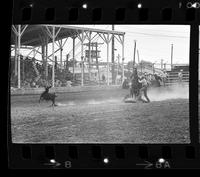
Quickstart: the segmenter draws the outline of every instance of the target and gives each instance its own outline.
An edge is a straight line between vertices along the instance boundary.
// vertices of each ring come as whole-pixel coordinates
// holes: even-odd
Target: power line
[[[155,34],[147,33],[135,32],[125,31],[125,32],[134,34],[138,34],[150,36],[154,36],[167,37],[180,38],[189,38],[189,35],[188,37],[184,36],[177,36],[167,35]],[[130,34],[129,33],[129,35],[130,35]]]
[[[189,32],[179,31],[174,31],[166,30],[160,29],[162,30],[154,29],[142,28],[134,27],[134,29],[142,30],[146,30],[150,31],[148,30],[153,31],[159,31],[160,33],[160,31],[164,32],[177,33],[185,33],[185,34]]]

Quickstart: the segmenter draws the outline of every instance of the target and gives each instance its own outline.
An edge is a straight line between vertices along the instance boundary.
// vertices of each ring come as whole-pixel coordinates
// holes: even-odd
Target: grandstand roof
[[[107,33],[119,35],[123,35],[126,33],[122,32],[115,31],[109,30],[93,29],[91,28],[79,27],[64,25],[28,25],[23,34],[21,40],[21,45],[27,46],[31,46],[35,47],[43,45],[44,41],[44,38],[48,37],[49,39],[49,43],[53,41],[52,40],[48,35],[46,27],[52,27],[55,26],[55,31],[57,32],[59,29],[60,27],[60,30],[56,38],[56,40],[64,39],[65,38],[74,36],[82,32],[82,30],[87,31],[95,32],[98,33],[102,33],[106,34]],[[11,45],[15,45],[15,34],[12,30]],[[48,29],[51,30],[50,28]]]

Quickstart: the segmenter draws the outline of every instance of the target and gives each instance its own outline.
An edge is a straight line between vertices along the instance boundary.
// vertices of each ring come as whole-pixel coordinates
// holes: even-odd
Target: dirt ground
[[[150,103],[124,103],[123,98],[128,92],[128,90],[118,89],[116,90],[87,92],[73,93],[60,93],[56,99],[57,107],[53,108],[48,106],[52,103],[46,102],[38,103],[39,95],[11,96],[11,105],[12,139],[14,143],[190,143],[189,130],[189,101],[186,95],[181,95],[177,97],[166,95],[170,89],[166,89],[164,93],[159,90],[150,90],[149,93]],[[183,92],[179,91],[179,95]]]

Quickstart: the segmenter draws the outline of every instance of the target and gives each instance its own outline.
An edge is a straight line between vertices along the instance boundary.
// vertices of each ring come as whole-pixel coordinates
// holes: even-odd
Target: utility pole
[[[115,47],[114,46],[114,34],[112,34],[112,84],[114,84],[115,80],[114,76],[115,74],[114,75],[115,70],[114,66],[115,68],[114,63],[114,58],[115,60],[114,51]],[[114,32],[114,25],[112,25],[112,29]]]
[[[119,71],[120,61],[120,55],[118,53],[117,60],[117,72],[115,82],[115,84],[119,84],[118,81],[117,75],[118,76],[119,75]]]
[[[142,73],[142,61],[141,64],[140,62],[139,55],[139,50],[137,50],[138,60],[138,64],[140,63],[140,64],[141,70]]]
[[[163,69],[163,59],[161,59],[161,69]]]
[[[139,51],[137,50],[138,61],[138,65],[140,61],[139,56]]]
[[[120,59],[120,55],[118,53],[117,60],[117,76],[119,73],[119,69]]]
[[[166,63],[164,63],[164,70],[166,70]]]
[[[171,44],[171,71],[173,68],[173,44]]]
[[[133,69],[135,65],[135,59],[136,47],[136,40],[134,40],[134,50],[133,63]]]
[[[153,75],[155,72],[155,65],[154,67],[155,63],[153,63],[152,67],[153,71]]]

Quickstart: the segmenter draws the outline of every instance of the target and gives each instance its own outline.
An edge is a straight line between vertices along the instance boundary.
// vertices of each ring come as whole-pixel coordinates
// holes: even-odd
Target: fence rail
[[[180,79],[178,75],[178,72],[169,72],[168,74],[167,81],[166,82],[170,84],[171,83],[176,83],[180,81]],[[182,78],[182,82],[189,82],[189,72],[185,72],[181,73],[183,74]]]

